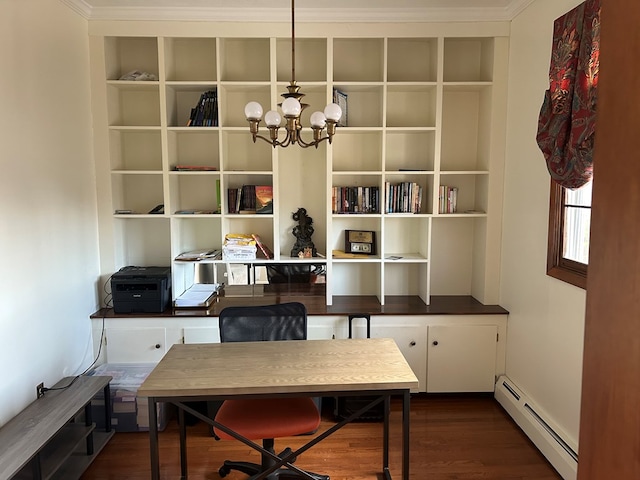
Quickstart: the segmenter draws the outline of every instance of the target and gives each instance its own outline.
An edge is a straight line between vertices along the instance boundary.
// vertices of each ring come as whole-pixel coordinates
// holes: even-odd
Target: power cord
[[[102,347],[104,343],[105,330],[106,310],[102,318],[102,322],[101,335],[98,352],[93,362],[81,373],[75,376],[67,385],[59,387],[53,387],[49,388],[45,387],[42,388],[42,395],[49,391],[58,391],[67,389],[75,383],[79,377],[86,375],[95,365],[98,361],[101,355]],[[105,293],[105,298],[104,302],[105,308],[111,308],[112,298],[112,292],[106,289],[108,284],[109,286],[113,274],[103,283],[103,290]]]

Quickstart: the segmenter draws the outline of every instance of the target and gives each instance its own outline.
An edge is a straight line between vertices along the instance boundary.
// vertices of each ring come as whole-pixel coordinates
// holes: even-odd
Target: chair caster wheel
[[[219,471],[218,472],[220,477],[223,478],[227,476],[231,471],[232,470],[228,467],[224,465],[219,469]]]

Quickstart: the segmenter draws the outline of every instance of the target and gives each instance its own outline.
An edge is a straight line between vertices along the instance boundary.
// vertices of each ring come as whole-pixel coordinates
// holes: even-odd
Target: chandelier
[[[310,105],[300,102],[304,95],[295,81],[295,15],[294,0],[291,0],[291,61],[292,69],[291,80],[287,88],[288,92],[282,94],[284,101],[279,105],[285,118],[286,135],[283,140],[278,140],[280,126],[282,119],[281,115],[275,110],[268,111],[264,116],[264,120],[269,132],[269,139],[259,134],[259,126],[263,113],[263,109],[259,102],[251,101],[245,107],[245,115],[249,124],[254,143],[259,138],[271,144],[274,148],[278,146],[285,147],[296,144],[304,148],[313,146],[317,148],[322,141],[327,140],[331,143],[336,130],[336,126],[342,115],[341,107],[335,103],[330,103],[325,107],[324,112],[316,111],[310,117],[310,122],[313,133],[313,141],[307,143],[301,137],[302,126],[300,119],[302,111]],[[322,137],[324,130],[326,126],[326,136]]]

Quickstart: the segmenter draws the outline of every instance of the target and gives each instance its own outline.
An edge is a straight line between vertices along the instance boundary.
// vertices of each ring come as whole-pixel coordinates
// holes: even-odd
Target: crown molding
[[[83,17],[87,19],[91,18],[92,7],[83,0],[59,0],[64,4]]]
[[[429,6],[414,8],[341,8],[336,9],[318,8],[296,8],[296,22],[383,23],[462,22],[510,21],[535,0],[511,0],[504,6],[469,7],[465,6],[453,7]],[[220,7],[124,6],[92,6],[84,0],[59,0],[87,20],[116,21],[205,21],[228,22],[289,22],[291,13],[289,8],[266,7],[256,8]]]

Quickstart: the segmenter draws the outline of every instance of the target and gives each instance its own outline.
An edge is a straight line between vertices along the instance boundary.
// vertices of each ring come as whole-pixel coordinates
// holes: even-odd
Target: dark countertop
[[[385,296],[385,305],[381,305],[376,296],[333,296],[333,305],[326,305],[326,299],[324,295],[316,295],[289,291],[265,293],[261,296],[245,297],[229,297],[221,296],[207,309],[179,308],[170,308],[162,313],[116,314],[112,308],[103,308],[94,313],[91,318],[179,317],[217,316],[224,307],[240,305],[261,305],[297,301],[305,304],[309,315],[342,315],[359,314],[382,315],[471,315],[508,314],[507,310],[498,305],[484,305],[471,296],[431,296],[430,305],[426,305],[418,296]]]

